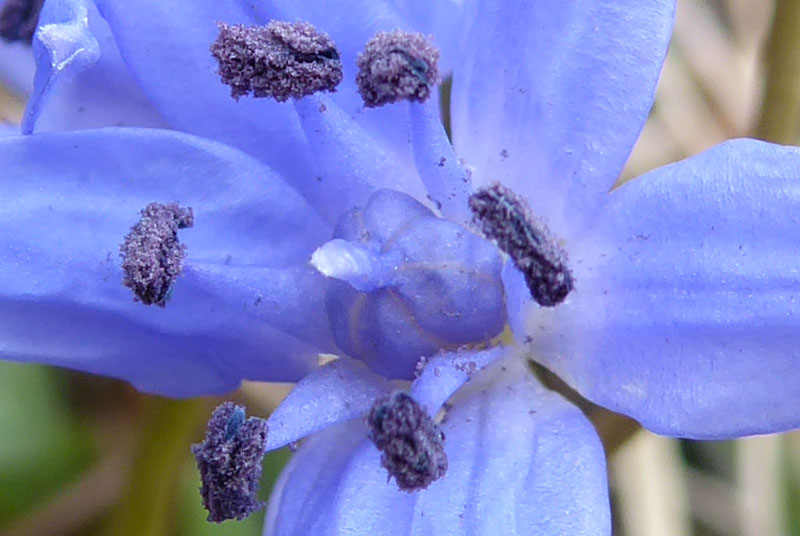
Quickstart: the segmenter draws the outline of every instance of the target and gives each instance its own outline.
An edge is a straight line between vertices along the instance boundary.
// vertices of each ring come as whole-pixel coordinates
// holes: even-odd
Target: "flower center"
[[[329,278],[326,294],[326,306],[336,342],[342,351],[365,362],[375,371],[392,378],[412,379],[415,366],[421,356],[432,356],[443,348],[452,349],[489,340],[501,332],[505,323],[506,311],[502,279],[502,258],[496,246],[452,221],[440,219],[410,196],[393,190],[379,190],[372,195],[364,207],[355,208],[342,215],[331,240],[313,253],[311,264]]]
[[[30,44],[32,40],[38,21],[40,13],[44,0],[7,0],[0,10],[0,38],[8,42],[20,41]]]
[[[523,274],[532,296],[541,306],[553,306],[562,302],[573,288],[574,284],[572,274],[568,267],[566,254],[550,234],[546,227],[532,216],[525,202],[509,189],[499,184],[495,184],[489,187],[480,189],[469,197],[469,206],[473,213],[475,221],[481,225],[482,232],[497,243],[498,247],[511,257],[515,265]]]
[[[228,519],[243,519],[264,506],[256,497],[262,470],[261,464],[265,451],[267,436],[267,425],[265,420],[255,417],[245,418],[245,409],[230,402],[226,402],[215,409],[209,422],[204,442],[192,446],[192,452],[196,459],[202,482],[201,493],[205,509],[209,512],[208,521],[219,523]]]
[[[367,107],[377,107],[403,99],[424,102],[430,97],[432,87],[438,83],[438,64],[439,52],[422,34],[396,30],[392,32],[380,32],[367,42],[364,50],[357,58],[358,72],[356,80],[359,91]]]
[[[234,99],[250,94],[256,97],[270,97],[282,102],[291,97],[297,99],[321,91],[334,91],[342,79],[342,67],[339,53],[331,39],[324,33],[318,32],[314,26],[306,22],[292,23],[272,20],[265,26],[230,25],[219,22],[219,35],[209,49],[219,64],[218,72],[223,82],[231,87],[231,95]]]
[[[423,409],[411,396],[402,391],[396,391],[391,394],[376,401],[367,418],[370,438],[381,452],[381,463],[395,479],[400,490],[411,492],[426,488],[434,481],[444,476],[448,466],[447,456],[444,450],[444,434]]]
[[[181,273],[186,250],[186,246],[178,241],[177,230],[192,227],[194,219],[192,208],[180,208],[176,203],[162,204],[153,202],[149,204],[140,212],[141,220],[131,228],[120,247],[120,252],[124,274],[123,284],[132,290],[136,299],[146,305],[155,304],[164,308],[169,297],[173,282]]]

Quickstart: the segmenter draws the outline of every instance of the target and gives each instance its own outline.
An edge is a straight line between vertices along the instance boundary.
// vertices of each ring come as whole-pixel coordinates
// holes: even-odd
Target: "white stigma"
[[[390,284],[393,272],[397,269],[399,259],[397,251],[386,254],[377,254],[342,239],[334,239],[319,247],[311,256],[310,264],[323,275],[345,281],[359,291],[368,292]]]

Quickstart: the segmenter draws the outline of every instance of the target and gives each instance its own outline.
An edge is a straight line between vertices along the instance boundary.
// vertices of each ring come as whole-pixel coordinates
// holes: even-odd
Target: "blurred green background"
[[[206,418],[220,399],[175,402],[141,395],[122,382],[47,367],[0,362],[0,536],[133,534],[174,535],[259,535],[263,522],[263,512],[243,522],[206,523],[198,491],[200,484],[189,450],[190,443],[201,441]],[[796,144],[800,90],[800,2],[781,0],[778,15],[772,0],[680,0],[675,32],[657,94],[656,104],[622,178],[630,178],[655,167],[695,154],[726,139],[750,134]],[[616,536],[800,536],[800,432],[727,442],[698,442],[664,439],[634,428],[630,422],[589,410],[609,448],[609,471]],[[247,384],[231,398],[246,404],[252,414],[266,416],[285,393],[287,387]],[[290,454],[284,450],[267,456],[261,494],[264,500]],[[0,120],[18,121],[22,110],[21,99],[0,89]],[[778,21],[781,43],[769,38],[774,21]]]

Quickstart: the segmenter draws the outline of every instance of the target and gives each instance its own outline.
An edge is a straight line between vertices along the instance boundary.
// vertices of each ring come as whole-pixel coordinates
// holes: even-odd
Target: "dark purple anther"
[[[534,219],[526,205],[514,192],[499,184],[495,184],[470,195],[469,206],[473,213],[475,221],[481,225],[482,232],[489,238],[495,241],[500,249],[507,253],[524,276],[532,296],[541,306],[553,306],[562,302],[573,288],[574,283],[571,272],[567,266],[567,256],[543,224]]]
[[[136,299],[146,305],[154,304],[164,307],[169,297],[173,283],[182,271],[186,248],[178,239],[177,234],[178,229],[193,227],[193,213],[191,208],[181,208],[175,203],[164,204],[158,203],[149,203],[141,212],[141,220],[131,228],[120,248],[124,275],[123,284],[132,290]]]
[[[403,99],[423,102],[427,100],[438,81],[438,65],[439,52],[424,35],[398,30],[390,32],[378,32],[366,45],[364,51],[359,54],[357,61],[359,70],[356,80],[359,91],[367,107],[377,107]]]
[[[219,523],[229,519],[243,519],[263,507],[264,503],[257,499],[256,495],[262,471],[262,464],[267,438],[267,425],[265,420],[253,417],[246,419],[244,408],[227,401],[215,409],[209,422],[204,442],[192,446],[192,452],[196,459],[202,482],[201,493],[204,507],[209,511],[208,521]]]
[[[274,20],[263,26],[230,25],[219,22],[219,36],[209,49],[220,65],[218,71],[223,83],[231,87],[231,95],[234,99],[250,94],[256,97],[270,97],[282,102],[291,97],[297,99],[321,91],[334,91],[342,79],[342,66],[339,53],[331,39],[307,22],[292,23]]]
[[[410,492],[427,488],[431,483],[444,475],[448,466],[447,456],[444,450],[444,435],[438,426],[418,403],[408,393],[401,391],[396,391],[391,394],[376,401],[371,410],[367,420],[370,438],[381,452],[381,463],[395,479],[400,490]]]

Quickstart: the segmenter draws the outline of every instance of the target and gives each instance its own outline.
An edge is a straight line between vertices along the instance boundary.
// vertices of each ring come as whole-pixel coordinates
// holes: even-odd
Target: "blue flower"
[[[800,357],[797,349],[798,221],[800,150],[739,139],[611,189],[647,116],[672,24],[673,2],[586,1],[561,4],[494,1],[444,4],[450,18],[433,13],[427,2],[345,2],[192,3],[164,10],[163,2],[97,1],[132,75],[170,126],[214,141],[163,131],[116,129],[3,140],[3,196],[26,201],[0,219],[3,320],[2,356],[55,363],[127,378],[141,388],[177,395],[223,390],[242,378],[302,380],[268,421],[267,449],[277,448],[310,435],[282,476],[269,510],[266,534],[608,533],[610,529],[603,453],[596,434],[579,410],[540,384],[525,362],[532,358],[548,367],[589,400],[633,417],[656,433],[712,439],[786,430],[800,425]],[[229,98],[229,89],[219,84],[208,46],[216,36],[216,23],[264,23],[271,18],[309,20],[340,48],[345,80],[336,93],[287,103]],[[375,32],[399,28],[433,33],[452,76],[453,147],[444,136],[434,104],[398,103],[366,110],[355,88],[355,54]],[[469,196],[498,182],[524,199],[558,244],[573,282],[564,300],[550,305],[531,298],[531,278],[519,257],[501,267],[498,250],[463,226],[470,226]],[[178,233],[187,246],[184,268],[163,311],[132,302],[113,254],[137,212],[153,200],[193,207],[196,226]],[[378,450],[363,419],[394,391],[385,377],[413,380],[407,392],[444,434],[445,475],[412,494],[398,489],[396,467]],[[519,344],[504,348],[493,339],[507,319]],[[319,351],[348,355],[309,374]],[[502,292],[477,293],[477,279]],[[415,444],[438,445],[433,432]]]
[[[408,143],[394,143],[406,136],[377,126],[405,116],[406,112],[388,109],[361,112],[367,119],[357,121],[343,110],[358,98],[342,89],[332,98],[304,99],[294,106],[261,101],[266,113],[251,102],[234,103],[218,79],[208,47],[217,28],[215,10],[204,7],[208,34],[200,50],[188,48],[199,59],[194,70],[211,99],[191,121],[208,122],[208,111],[229,109],[228,123],[212,123],[223,139],[226,132],[284,172],[280,174],[231,147],[169,131],[110,129],[4,139],[4,196],[31,200],[6,214],[2,225],[4,289],[3,356],[10,359],[50,363],[126,379],[142,390],[177,396],[229,391],[243,378],[294,382],[316,367],[318,353],[336,353],[343,325],[334,334],[326,307],[326,287],[331,286],[308,262],[314,250],[338,233],[350,233],[342,222],[365,204],[374,245],[392,236],[392,226],[415,224],[402,230],[390,256],[401,264],[418,263],[390,282],[404,298],[374,305],[383,318],[397,323],[364,328],[373,340],[398,327],[412,333],[418,324],[399,305],[407,304],[422,317],[424,332],[399,365],[384,355],[374,364],[380,371],[410,377],[418,355],[481,340],[499,333],[505,322],[500,255],[490,243],[454,224],[436,218],[430,210],[404,193],[379,190],[388,185],[425,199]],[[81,1],[46,3],[33,44],[38,53],[37,87],[26,109],[28,131],[46,113],[50,95],[71,78],[97,69],[97,41],[85,19],[91,13]],[[118,253],[120,245],[142,210],[155,202],[193,209],[197,225],[174,234],[186,247],[182,274],[139,301],[167,306],[163,312],[139,304],[121,282],[137,288]],[[444,292],[453,297],[444,308],[425,302],[425,292]],[[482,294],[493,302],[478,305],[472,296],[487,280],[494,283]],[[184,84],[193,80],[172,68],[167,84]],[[438,265],[425,266],[426,259],[450,265],[440,278]],[[401,335],[391,340],[395,347],[412,342]],[[357,49],[351,45],[343,57],[354,58]],[[367,126],[388,139],[368,135]],[[416,237],[425,236],[429,244],[422,247]]]

